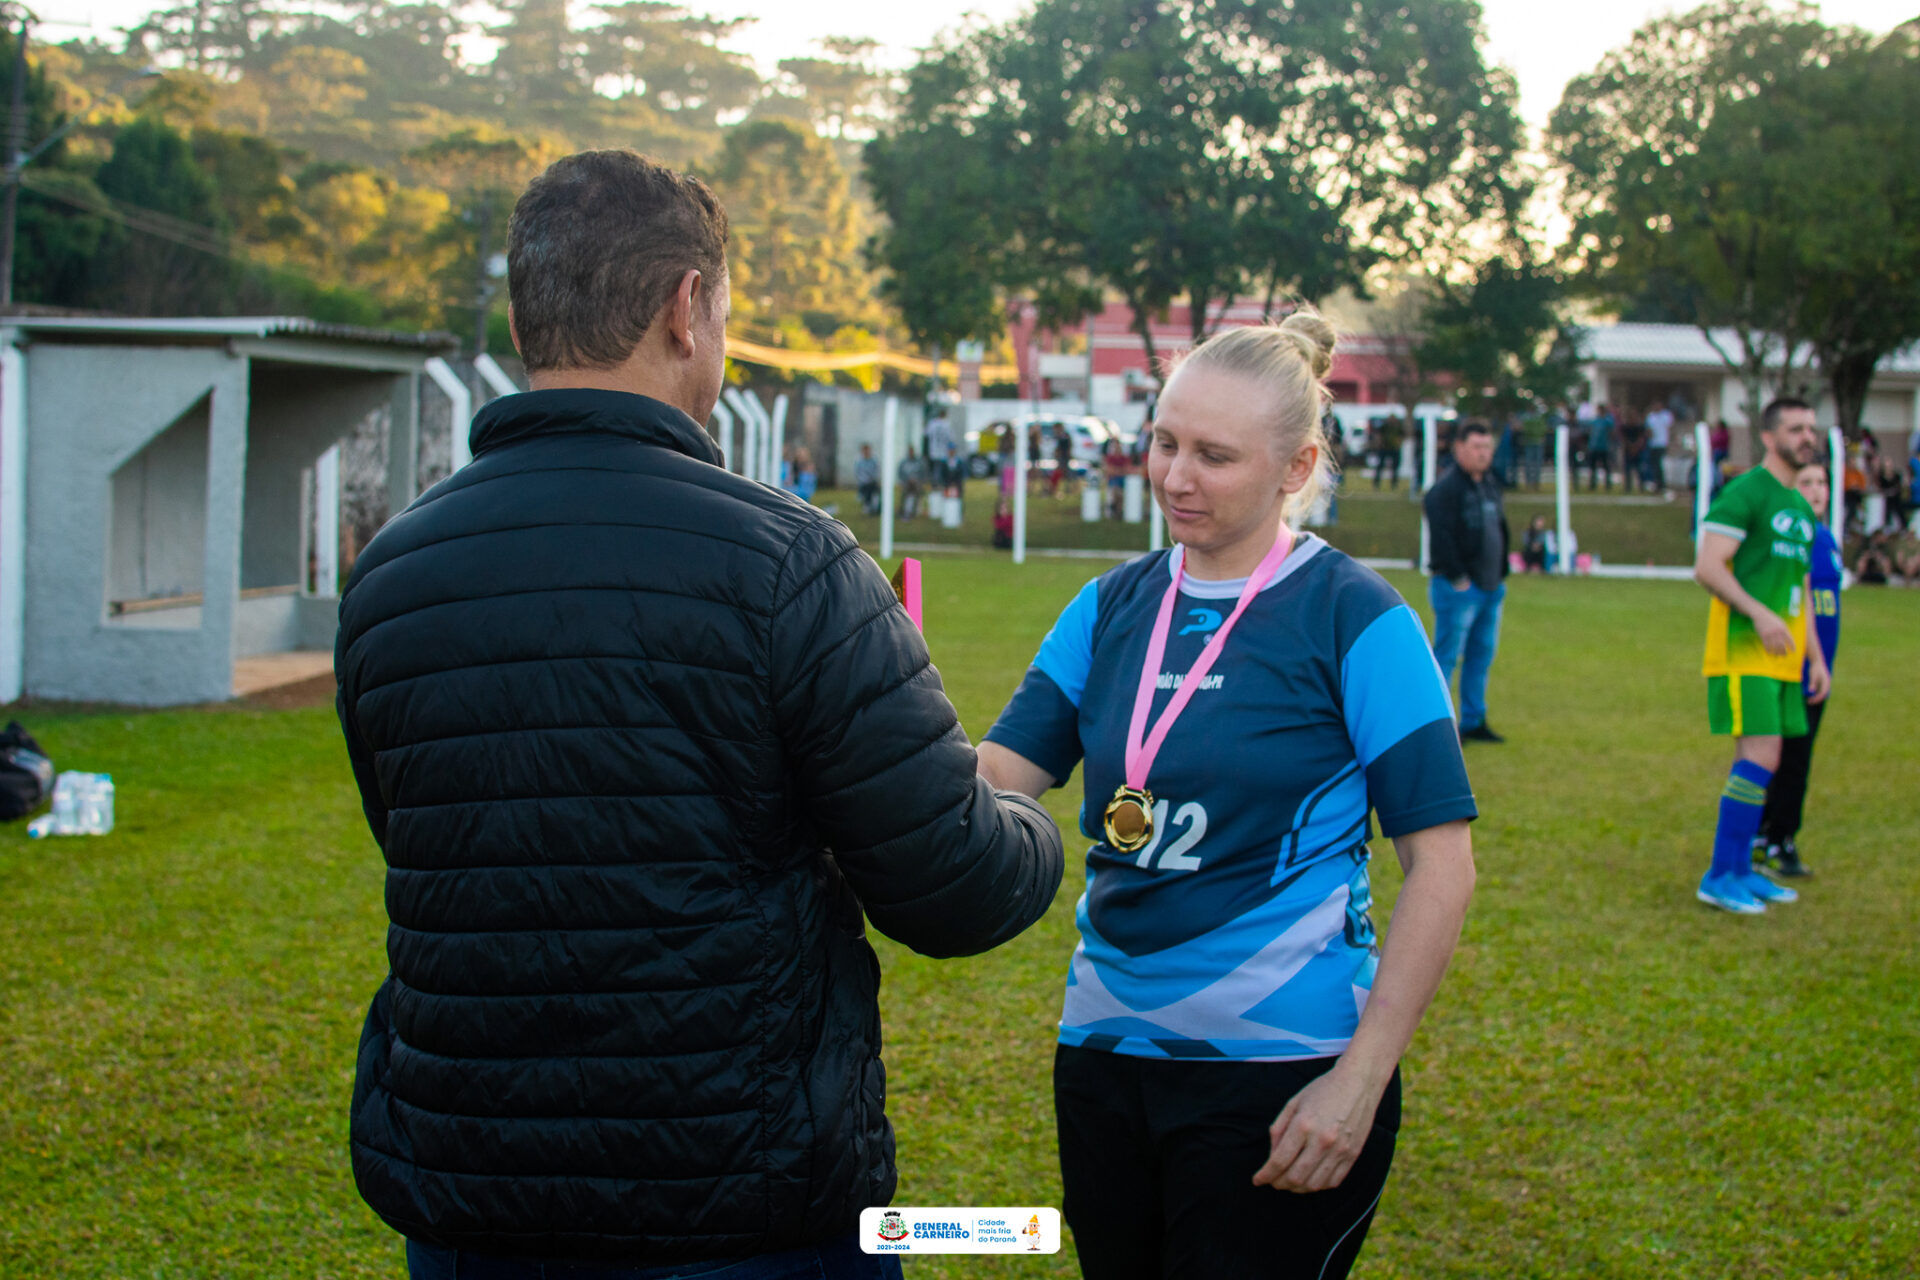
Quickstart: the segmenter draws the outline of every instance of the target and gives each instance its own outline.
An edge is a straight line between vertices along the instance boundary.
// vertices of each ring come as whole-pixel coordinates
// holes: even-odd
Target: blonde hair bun
[[[1302,309],[1286,317],[1279,326],[1279,330],[1297,344],[1315,379],[1324,379],[1331,370],[1337,338],[1335,330],[1324,318],[1310,310]]]

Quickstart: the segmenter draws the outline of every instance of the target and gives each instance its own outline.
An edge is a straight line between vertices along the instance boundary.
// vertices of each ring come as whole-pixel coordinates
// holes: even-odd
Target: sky
[[[691,7],[721,16],[755,16],[757,21],[732,42],[770,71],[780,58],[807,52],[813,39],[838,35],[868,36],[880,41],[894,65],[910,65],[915,50],[971,12],[997,22],[1023,9],[1030,0],[815,0],[811,4],[781,0],[695,0]],[[1543,124],[1569,78],[1591,68],[1605,51],[1622,44],[1645,20],[1692,4],[1675,5],[1665,0],[1620,0],[1616,3],[1578,6],[1529,0],[1483,0],[1490,58],[1514,69],[1520,82],[1522,113],[1531,124]],[[155,5],[143,0],[43,0],[35,7],[48,24],[43,37],[57,42],[88,31],[113,41],[115,28],[134,24]],[[1881,33],[1920,13],[1920,0],[1827,0],[1820,12],[1829,23],[1853,23]]]

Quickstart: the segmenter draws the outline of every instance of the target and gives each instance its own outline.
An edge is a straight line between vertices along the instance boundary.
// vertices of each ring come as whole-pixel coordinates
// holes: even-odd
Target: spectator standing
[[[1049,478],[1049,496],[1058,496],[1063,484],[1071,476],[1073,457],[1073,438],[1070,432],[1063,426],[1054,442],[1054,468]]]
[[[1602,403],[1590,424],[1587,445],[1589,491],[1598,491],[1599,477],[1604,474],[1606,488],[1610,493],[1613,481],[1614,417],[1610,406]]]
[[[1665,492],[1667,487],[1664,463],[1671,441],[1671,434],[1675,421],[1673,412],[1664,400],[1656,403],[1646,416],[1645,422],[1647,437],[1644,459],[1645,479],[1648,488],[1657,492]]]
[[[1518,461],[1520,450],[1519,437],[1511,415],[1502,418],[1491,466],[1493,473],[1505,489],[1517,487],[1519,475]],[[1438,467],[1444,470],[1453,466],[1452,438],[1442,443]]]
[[[870,516],[879,514],[882,503],[879,478],[879,462],[875,459],[871,444],[861,444],[860,456],[855,465],[855,479],[859,498],[863,512]]]
[[[1058,833],[1042,808],[987,787],[918,631],[844,526],[788,495],[728,473],[703,426],[722,388],[728,296],[725,213],[707,187],[630,152],[594,151],[561,159],[530,184],[513,210],[508,239],[509,322],[534,390],[492,401],[472,424],[473,460],[389,522],[360,555],[339,603],[338,712],[367,821],[387,861],[388,975],[373,999],[359,1043],[350,1128],[354,1177],[368,1204],[406,1240],[415,1280],[731,1273],[773,1278],[900,1276],[897,1260],[863,1255],[854,1237],[860,1211],[889,1201],[896,1178],[880,1051],[878,969],[862,920],[929,956],[978,953],[1021,932],[1051,905],[1063,865]]]
[[[909,444],[904,458],[897,464],[896,475],[901,490],[898,517],[903,520],[915,518],[919,513],[929,475],[927,464],[915,453],[913,446]]]
[[[1643,490],[1645,478],[1644,474],[1647,431],[1644,424],[1629,414],[1622,419],[1619,428],[1621,451],[1621,471],[1623,492],[1635,492]]]
[[[1814,745],[1829,699],[1805,702],[1806,733],[1782,738],[1780,764],[1767,787],[1767,797],[1753,851],[1760,869],[1778,877],[1799,878],[1812,874],[1801,859],[1797,845]],[[1826,467],[1817,459],[1797,471],[1795,487],[1813,511],[1816,521],[1809,576],[1811,612],[1820,648],[1831,676],[1837,656],[1840,627],[1842,563],[1840,550],[1826,522],[1830,484]],[[1811,684],[1811,671],[1803,667],[1802,682],[1803,698]]]
[[[1492,438],[1485,422],[1464,423],[1452,449],[1455,465],[1425,494],[1423,505],[1430,532],[1429,595],[1435,618],[1434,652],[1444,680],[1451,684],[1456,664],[1460,669],[1460,735],[1462,740],[1497,743],[1505,740],[1487,725],[1487,682],[1496,651],[1506,588],[1510,535],[1499,481],[1491,475]]]
[[[1398,488],[1401,460],[1407,433],[1406,421],[1396,414],[1386,418],[1377,428],[1377,444],[1372,487],[1379,490],[1384,472],[1389,490]],[[1370,425],[1370,434],[1376,431]]]
[[[1524,483],[1534,491],[1540,490],[1546,443],[1551,431],[1551,424],[1546,414],[1536,407],[1528,410],[1520,419],[1519,431],[1522,443],[1524,462]]]
[[[1117,440],[1109,440],[1102,461],[1105,477],[1107,518],[1117,520],[1123,517],[1125,480],[1132,470],[1132,460],[1127,451]]]

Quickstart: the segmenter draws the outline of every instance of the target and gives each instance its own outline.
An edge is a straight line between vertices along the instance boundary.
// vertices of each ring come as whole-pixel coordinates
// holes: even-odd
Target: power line
[[[226,237],[206,226],[67,186],[45,172],[25,171],[19,175],[20,183],[37,194],[119,223],[133,229],[204,253],[243,263],[251,260]]]

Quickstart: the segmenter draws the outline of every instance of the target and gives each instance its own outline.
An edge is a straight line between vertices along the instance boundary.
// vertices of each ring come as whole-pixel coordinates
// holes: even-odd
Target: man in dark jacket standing
[[[728,297],[725,214],[705,186],[626,151],[562,159],[531,185],[514,211],[509,240],[510,317],[534,390],[491,403],[472,423],[473,462],[417,500],[366,547],[343,594],[336,657],[340,716],[367,817],[386,858],[390,975],[374,998],[360,1045],[350,1127],[360,1193],[407,1241],[413,1276],[539,1277],[546,1263],[591,1264],[600,1278],[669,1265],[752,1259],[754,1277],[898,1275],[898,1261],[861,1255],[852,1237],[861,1208],[888,1203],[895,1185],[892,1133],[884,1112],[876,963],[861,920],[929,956],[976,954],[1013,937],[1045,913],[1062,875],[1061,835],[1041,808],[986,786],[919,634],[845,527],[791,497],[726,472],[703,426],[721,390]]]
[[[1490,473],[1494,442],[1487,424],[1467,421],[1451,447],[1456,465],[1443,473],[1423,499],[1429,531],[1430,599],[1435,618],[1434,651],[1444,677],[1451,682],[1456,664],[1460,664],[1459,719],[1462,740],[1498,743],[1505,740],[1487,724],[1486,686],[1496,649],[1504,600],[1510,538],[1499,481]]]

